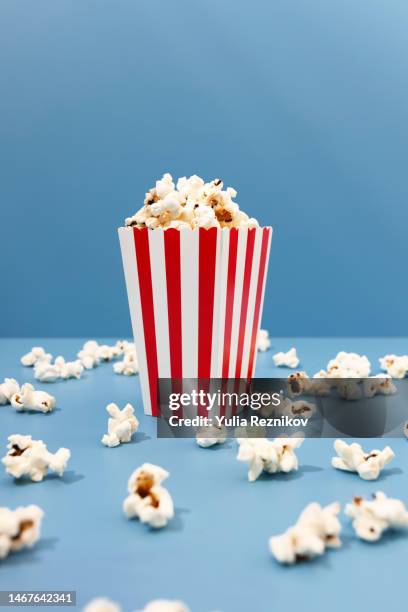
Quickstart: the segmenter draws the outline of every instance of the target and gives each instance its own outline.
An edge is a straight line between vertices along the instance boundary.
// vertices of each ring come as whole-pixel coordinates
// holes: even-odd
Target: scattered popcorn
[[[141,612],[190,612],[189,609],[183,602],[175,600],[164,600],[160,599],[149,602]]]
[[[55,359],[55,364],[59,369],[59,374],[60,378],[65,379],[73,378],[80,379],[82,376],[84,369],[84,367],[79,359],[71,362],[66,362],[62,356],[60,356]]]
[[[296,348],[292,347],[287,353],[281,352],[276,353],[273,357],[274,364],[279,367],[283,367],[296,368],[299,364],[299,360],[296,352]]]
[[[362,539],[368,541],[378,541],[385,530],[390,529],[408,528],[408,513],[403,502],[397,499],[388,498],[383,492],[378,492],[373,495],[373,500],[366,500],[361,497],[354,497],[352,503],[346,504],[345,513],[348,517],[353,518],[352,525],[357,535]]]
[[[114,362],[113,369],[115,373],[124,375],[129,376],[137,374],[139,371],[139,367],[135,348],[133,344],[125,350],[123,360],[115,363]]]
[[[271,537],[269,541],[269,549],[278,562],[285,564],[293,564],[298,561],[310,559],[323,554],[327,548],[338,548],[342,545],[339,537],[341,530],[341,526],[337,516],[340,510],[340,505],[336,502],[322,508],[319,503],[311,503],[304,509],[295,525],[291,527],[282,535]]]
[[[166,173],[146,195],[143,207],[134,215],[125,220],[125,225],[129,227],[147,227],[151,229],[161,228],[192,229],[199,227],[205,228],[216,227],[258,227],[258,222],[239,209],[238,205],[234,200],[237,194],[235,190],[231,188],[223,189],[223,182],[218,178],[206,184],[202,178],[195,175],[188,178],[182,177],[175,184],[171,175]]]
[[[101,441],[105,445],[109,447],[115,447],[123,443],[130,442],[132,436],[137,430],[139,426],[139,422],[134,415],[134,407],[129,402],[121,411],[116,404],[110,403],[106,408],[107,411],[111,416],[108,421],[108,433],[104,435]]]
[[[106,345],[99,345],[98,350],[99,357],[101,361],[108,362],[118,357],[122,354],[118,346],[116,345],[112,346]]]
[[[392,354],[391,355],[387,355],[379,359],[380,364],[381,368],[387,372],[392,378],[396,378],[401,379],[405,377],[407,373],[408,369],[408,355],[397,356]]]
[[[310,379],[306,372],[302,371],[298,371],[288,377],[288,386],[290,394],[293,396],[305,394],[319,396],[325,396],[330,394],[331,385],[323,378],[315,379]]]
[[[46,353],[42,347],[33,347],[30,352],[24,355],[20,360],[22,365],[30,367],[35,366],[39,362],[43,361],[47,362],[51,361],[52,357],[51,353]]]
[[[56,404],[55,398],[49,394],[43,391],[35,390],[31,384],[27,383],[21,387],[21,390],[16,393],[11,397],[10,402],[17,411],[39,411],[44,413],[51,412],[54,408]]]
[[[54,382],[60,378],[60,366],[57,364],[53,364],[49,362],[45,361],[39,361],[34,367],[34,376],[38,381],[43,382]]]
[[[338,469],[353,472],[357,472],[360,477],[365,480],[375,480],[379,477],[381,470],[396,456],[388,445],[382,451],[375,449],[368,453],[363,450],[360,444],[355,443],[349,444],[339,439],[334,442],[334,448],[338,455],[332,458],[332,466]]]
[[[137,517],[142,523],[146,523],[155,528],[163,528],[174,516],[174,508],[172,499],[169,493],[161,484],[164,480],[168,478],[169,473],[162,468],[152,464],[146,463],[134,471],[129,480],[128,487],[129,496],[124,501],[123,508],[125,513],[128,518],[132,518]]]
[[[251,438],[238,438],[239,450],[237,457],[238,460],[249,464],[248,479],[251,482],[255,481],[261,474],[264,471],[271,474],[279,472],[283,472],[287,473],[298,469],[298,460],[294,450],[300,447],[304,440],[301,436],[298,438],[277,438],[272,441],[267,439]]]
[[[100,597],[102,598],[97,598],[88,603],[82,612],[121,612],[121,607],[117,604],[107,598]]]
[[[39,482],[47,475],[49,469],[55,472],[58,476],[62,476],[66,467],[71,454],[69,450],[65,448],[61,448],[54,454],[50,453],[42,440],[32,440],[31,436],[16,434],[8,437],[8,453],[2,458],[2,462],[6,469],[7,473],[17,479],[27,475],[32,481]]]
[[[268,331],[264,329],[260,329],[257,336],[257,347],[258,351],[264,352],[266,351],[270,348],[271,344]]]
[[[326,371],[322,370],[315,374],[314,378],[366,378],[370,375],[371,365],[367,357],[355,353],[339,352],[335,358],[329,361]]]
[[[380,374],[363,380],[363,393],[364,397],[372,397],[379,394],[388,395],[397,393],[397,387],[393,384],[392,379],[389,375],[384,374]]]
[[[5,507],[0,508],[0,559],[6,558],[10,552],[15,552],[25,548],[31,548],[38,540],[40,536],[41,521],[44,515],[43,511],[35,505],[24,507],[19,507],[14,511]]]
[[[97,342],[93,340],[91,340],[84,343],[83,348],[78,352],[77,356],[80,360],[85,369],[92,369],[98,365],[99,365],[100,361],[99,346]]]
[[[9,378],[5,378],[3,383],[0,386],[0,405],[4,405],[10,403],[11,397],[20,391],[19,385],[15,379]]]
[[[225,443],[227,436],[227,432],[225,426],[219,426],[213,425],[211,426],[203,427],[198,430],[196,434],[196,441],[199,446],[203,448],[208,448],[217,444],[221,444]]]

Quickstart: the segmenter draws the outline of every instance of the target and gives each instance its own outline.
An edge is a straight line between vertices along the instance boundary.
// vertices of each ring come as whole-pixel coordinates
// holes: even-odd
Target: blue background
[[[197,173],[208,179],[218,175],[237,188],[241,207],[276,229],[263,323],[276,335],[397,335],[406,332],[408,291],[403,275],[406,262],[408,122],[408,4],[403,0],[253,0],[43,0],[39,1],[3,0],[0,5],[0,127],[1,285],[4,296],[0,320],[0,335],[126,335],[131,333],[116,230],[121,221],[141,205],[145,190],[166,170],[177,176]]]
[[[79,611],[93,597],[105,595],[121,604],[123,612],[142,610],[149,600],[161,597],[185,600],[192,612],[298,612],[302,610],[324,612],[404,610],[406,598],[408,530],[388,533],[374,545],[357,539],[348,518],[341,513],[343,547],[310,562],[291,567],[281,566],[269,555],[268,538],[282,532],[295,522],[302,509],[313,500],[325,505],[338,500],[343,507],[355,495],[368,496],[381,489],[389,496],[399,498],[408,506],[407,440],[402,437],[389,440],[367,439],[362,442],[367,451],[390,444],[397,456],[375,482],[361,480],[357,475],[332,469],[330,460],[334,453],[332,439],[307,439],[298,452],[299,472],[262,477],[253,484],[247,481],[247,466],[236,460],[237,444],[233,439],[212,449],[200,449],[192,439],[156,439],[156,418],[143,416],[138,378],[114,375],[111,364],[102,364],[79,379],[38,386],[57,397],[57,408],[51,415],[18,413],[10,406],[0,406],[0,445],[3,456],[7,435],[19,432],[45,441],[52,452],[65,445],[73,452],[64,478],[47,477],[42,483],[15,481],[0,468],[1,505],[12,507],[34,503],[45,509],[41,539],[33,549],[21,551],[0,562],[0,590],[77,590]],[[166,528],[155,533],[137,521],[126,520],[121,509],[130,473],[145,461],[168,468],[170,475],[166,485],[174,500],[176,515]],[[407,338],[362,338],[282,338],[273,341],[272,352],[297,346],[302,368],[312,374],[341,349],[365,353],[378,373],[378,357],[390,351],[401,355],[407,344]],[[122,406],[129,401],[134,405],[141,426],[131,443],[110,450],[99,442],[107,426],[106,404],[112,400]],[[13,375],[20,383],[33,381],[32,369],[21,366],[18,358],[31,347],[30,339],[1,339],[0,344],[0,378]],[[84,339],[36,339],[32,342],[73,359]],[[261,377],[286,376],[290,371],[274,367],[270,351],[258,355],[257,375]]]

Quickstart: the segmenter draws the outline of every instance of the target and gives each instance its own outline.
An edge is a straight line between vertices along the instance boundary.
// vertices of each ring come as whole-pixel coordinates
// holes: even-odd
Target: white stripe
[[[148,233],[149,241],[149,245],[154,309],[157,357],[158,373],[158,378],[171,378],[170,355],[169,333],[167,299],[166,269],[165,265],[164,232],[162,229],[157,229]]]
[[[235,374],[238,341],[239,335],[239,327],[241,307],[243,283],[245,264],[247,237],[248,230],[245,228],[240,228],[238,231],[238,235],[237,258],[234,297],[233,314],[230,351],[229,373],[229,377],[233,378]]]
[[[256,292],[259,274],[259,270],[262,236],[262,229],[255,229],[255,236],[253,257],[249,293],[247,316],[246,323],[241,370],[240,377],[242,378],[246,378],[249,360],[252,331],[256,298]]]
[[[255,332],[258,334],[261,324],[263,309],[264,298],[268,272],[269,260],[271,246],[272,240],[272,235],[273,229],[270,227],[268,245],[267,250],[265,267],[263,285],[261,298],[260,309],[258,324],[258,328]],[[256,364],[258,352],[257,348],[255,346],[255,350],[253,366],[253,377],[255,374]]]
[[[225,327],[225,316],[227,289],[228,275],[229,251],[230,230],[224,227],[221,231],[221,249],[220,264],[219,287],[219,293],[220,295],[218,308],[219,312],[218,338],[216,338],[217,348],[217,360],[212,373],[212,377],[221,378],[222,374]]]
[[[183,378],[195,378],[198,374],[198,289],[199,245],[199,230],[180,230],[181,284],[182,335],[182,370]]]
[[[226,284],[223,271],[223,263],[222,259],[224,246],[223,237],[223,231],[217,228],[216,260],[215,265],[214,299],[213,310],[213,321],[211,351],[211,368],[210,377],[217,378],[221,376],[219,361],[221,327],[223,330],[223,325],[221,317],[221,303],[222,299],[225,301]]]
[[[140,371],[139,376],[145,414],[152,414],[150,391],[148,376],[143,323],[140,296],[133,230],[125,228],[118,228],[126,285],[134,339],[139,366]]]

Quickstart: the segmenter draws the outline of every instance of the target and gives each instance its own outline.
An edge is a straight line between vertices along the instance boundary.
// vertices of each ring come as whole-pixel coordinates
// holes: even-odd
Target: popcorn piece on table
[[[383,357],[379,359],[380,364],[381,368],[387,372],[391,377],[400,379],[405,378],[408,370],[408,355],[399,356],[392,354]]]
[[[174,508],[172,499],[169,493],[161,484],[169,475],[167,471],[160,467],[152,464],[146,463],[134,471],[129,480],[128,485],[129,496],[124,501],[123,508],[125,513],[128,518],[132,518],[137,517],[142,523],[146,523],[155,528],[163,528],[174,516]]]
[[[310,379],[306,372],[302,371],[298,371],[288,376],[288,386],[291,395],[299,395],[303,394],[319,396],[325,396],[330,394],[331,385],[324,379]]]
[[[46,353],[42,347],[33,347],[30,352],[22,356],[20,361],[22,365],[30,367],[35,366],[39,362],[43,361],[50,362],[53,356],[49,353]]]
[[[319,503],[311,503],[304,509],[295,525],[291,527],[282,535],[271,537],[269,541],[269,549],[278,562],[285,564],[293,564],[298,561],[309,559],[324,553],[327,548],[338,548],[342,545],[339,537],[341,530],[341,526],[337,516],[340,510],[340,505],[336,502],[322,508]]]
[[[304,440],[301,436],[296,438],[277,438],[272,441],[265,438],[238,438],[239,450],[237,457],[238,460],[249,464],[248,479],[251,482],[255,481],[261,474],[264,471],[271,474],[279,472],[283,472],[287,473],[298,469],[298,460],[294,450],[300,447]]]
[[[263,352],[267,351],[270,348],[271,344],[268,331],[264,329],[260,329],[257,336],[257,350]]]
[[[121,607],[117,604],[109,599],[104,597],[100,597],[94,599],[89,602],[83,610],[83,612],[121,612]]]
[[[73,378],[80,379],[82,376],[84,369],[83,365],[79,359],[71,362],[66,362],[62,356],[60,356],[55,359],[55,365],[59,368],[60,374],[60,378],[65,379]]]
[[[360,355],[356,353],[350,353],[342,351],[337,354],[335,358],[329,361],[327,366],[327,370],[321,370],[315,374],[315,378],[366,378],[370,375],[371,365],[368,359],[365,355]]]
[[[54,382],[58,380],[61,376],[61,369],[60,364],[56,363],[53,364],[49,362],[45,361],[39,361],[34,367],[34,376],[38,381],[43,382]]]
[[[384,374],[379,374],[363,380],[363,393],[364,397],[372,397],[376,395],[389,395],[397,393],[397,387],[393,384],[391,376]]]
[[[20,391],[20,387],[18,383],[15,379],[9,378],[5,378],[3,383],[0,384],[0,405],[4,405],[10,403],[12,396]]]
[[[204,228],[217,227],[258,227],[258,222],[239,209],[239,205],[234,200],[237,194],[235,189],[229,188],[225,189],[222,181],[218,178],[206,184],[203,179],[195,175],[188,177],[181,177],[175,184],[171,175],[167,173],[146,194],[143,207],[132,216],[125,220],[125,225],[129,227],[146,227],[152,229],[160,228],[192,229],[200,227]]]
[[[221,444],[225,443],[227,435],[226,427],[213,425],[211,426],[203,427],[198,430],[196,434],[196,441],[199,446],[203,448],[208,448],[213,446],[217,444]]]
[[[85,369],[92,369],[100,364],[100,359],[99,346],[97,342],[93,340],[88,340],[90,341],[85,342],[82,349],[78,352],[77,356],[80,360]]]
[[[286,352],[279,352],[273,355],[273,360],[275,365],[279,367],[283,367],[296,368],[299,364],[299,360],[296,352],[296,348],[294,347],[285,353]]]
[[[332,466],[338,469],[346,471],[355,472],[364,480],[376,480],[379,476],[382,469],[396,456],[390,447],[386,446],[382,451],[375,449],[368,453],[363,450],[360,444],[356,443],[348,444],[339,438],[334,443],[334,448],[338,455],[332,458]]]
[[[24,548],[31,548],[38,540],[40,536],[41,521],[44,515],[43,510],[35,505],[24,507],[19,507],[14,510],[4,507],[0,508],[0,559],[4,559],[11,552],[16,552]]]
[[[18,434],[15,434],[8,437],[8,453],[2,458],[2,462],[6,469],[7,473],[17,479],[27,475],[33,481],[38,482],[42,481],[49,469],[55,472],[58,476],[62,476],[72,453],[67,448],[61,448],[54,454],[50,453],[42,440],[32,440],[32,437]]]
[[[403,502],[397,499],[388,498],[383,492],[378,492],[373,495],[373,500],[366,500],[361,497],[354,497],[352,503],[346,504],[345,513],[348,517],[353,518],[352,525],[358,537],[364,540],[373,542],[379,540],[385,530],[390,529],[408,528],[408,512]]]
[[[10,400],[11,405],[18,411],[37,411],[45,413],[50,412],[54,409],[56,402],[55,398],[46,392],[34,389],[33,385],[26,383],[21,388],[21,390],[13,395]]]
[[[134,415],[134,407],[129,402],[121,411],[116,404],[110,403],[106,408],[107,411],[111,416],[108,421],[108,433],[103,436],[101,441],[106,446],[111,447],[115,447],[123,443],[130,442],[132,436],[137,430],[139,426],[139,422]]]
[[[124,354],[123,360],[117,362],[113,364],[113,369],[115,373],[128,376],[134,375],[139,372],[139,366],[137,358],[136,351],[134,345],[132,345],[132,348],[127,350]]]
[[[190,612],[189,608],[181,601],[175,600],[165,600],[161,599],[149,602],[140,612]]]

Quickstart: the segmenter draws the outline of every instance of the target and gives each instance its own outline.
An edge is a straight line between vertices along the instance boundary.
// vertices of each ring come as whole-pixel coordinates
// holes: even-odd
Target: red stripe
[[[181,273],[180,250],[180,231],[173,229],[169,229],[164,232],[164,243],[166,267],[167,298],[170,353],[171,378],[182,378],[182,337],[181,304]]]
[[[180,248],[180,231],[173,229],[167,229],[164,233],[164,242],[166,274],[168,319],[170,358],[170,363],[172,383],[172,393],[182,394],[182,332],[181,289],[181,271]],[[183,414],[181,407],[173,414],[179,418],[182,418]]]
[[[217,239],[217,228],[205,229],[199,228],[199,276],[198,331],[198,378],[210,378],[211,370],[212,336],[213,324],[214,294]]]
[[[228,262],[227,285],[224,334],[224,346],[222,372],[222,378],[228,378],[229,370],[232,325],[233,319],[233,311],[235,284],[237,255],[238,235],[238,230],[235,228],[231,228],[229,232],[229,247]]]
[[[242,361],[245,333],[249,296],[251,276],[256,229],[248,229],[245,262],[241,306],[237,352],[235,374],[235,378],[240,378],[241,374]]]
[[[265,273],[269,240],[270,236],[270,229],[264,227],[263,232],[261,248],[259,273],[256,294],[256,298],[252,331],[250,350],[250,354],[248,366],[247,377],[248,379],[252,378],[255,353],[256,349],[257,336],[259,327],[260,311],[263,292],[265,279]]]
[[[134,237],[140,294],[142,314],[146,355],[149,383],[152,412],[154,416],[158,416],[157,393],[157,387],[158,371],[156,341],[152,283],[149,245],[147,228],[138,229],[134,227]]]

